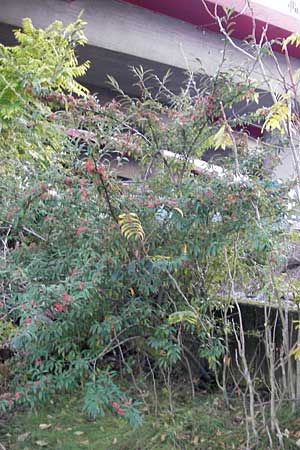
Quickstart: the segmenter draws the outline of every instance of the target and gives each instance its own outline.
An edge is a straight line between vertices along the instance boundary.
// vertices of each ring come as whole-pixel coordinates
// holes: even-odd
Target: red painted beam
[[[129,3],[169,16],[215,32],[219,32],[219,26],[210,15],[208,10],[213,14],[216,8],[219,17],[225,16],[223,7],[233,8],[235,12],[234,16],[235,28],[232,36],[237,39],[242,40],[252,34],[253,25],[252,18],[252,12],[255,18],[256,28],[256,38],[258,42],[264,29],[267,24],[267,36],[268,40],[281,39],[285,38],[292,33],[300,30],[300,19],[269,8],[253,1],[251,4],[252,11],[248,7],[245,8],[245,0],[206,0],[206,8],[201,0],[123,0]],[[290,55],[297,58],[300,57],[300,47],[290,46],[289,51]],[[273,45],[274,51],[281,52],[280,46]]]

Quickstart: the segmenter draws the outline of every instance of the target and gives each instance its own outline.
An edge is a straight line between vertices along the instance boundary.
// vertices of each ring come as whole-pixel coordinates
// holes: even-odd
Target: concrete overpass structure
[[[256,39],[259,40],[264,27],[268,26],[267,35],[270,40],[287,36],[292,32],[300,29],[300,5],[297,11],[297,4],[300,0],[280,0],[278,10],[268,7],[272,0],[257,0],[251,2],[251,8],[247,7],[246,0],[112,0],[0,0],[0,42],[7,44],[14,44],[12,30],[21,26],[23,17],[30,17],[36,27],[46,27],[55,20],[60,20],[66,24],[75,21],[79,14],[83,10],[83,17],[87,22],[86,33],[89,44],[80,50],[80,60],[90,59],[92,65],[83,81],[93,91],[99,93],[103,100],[110,99],[113,95],[107,84],[107,74],[111,74],[118,80],[121,87],[130,95],[136,94],[132,75],[127,67],[141,65],[146,69],[153,69],[160,77],[170,68],[173,73],[170,89],[176,89],[184,77],[184,71],[188,68],[195,70],[199,69],[201,63],[206,72],[210,75],[214,74],[222,60],[224,47],[224,37],[212,16],[216,11],[221,18],[224,13],[223,6],[234,9],[235,30],[232,36],[235,47],[230,45],[226,51],[225,68],[240,66],[251,68],[262,89],[266,89],[259,66],[237,49],[243,47],[242,40],[252,32],[254,15],[256,26]],[[274,63],[270,58],[266,63],[266,71],[274,86],[278,86],[279,73]],[[299,68],[300,48],[290,47],[293,69]],[[281,70],[288,77],[284,56],[280,52],[280,48],[275,46]],[[290,157],[288,157],[281,173],[291,166]],[[263,101],[268,102],[267,92]]]
[[[30,17],[36,27],[45,27],[55,20],[61,20],[66,24],[75,20],[80,12],[84,11],[83,17],[88,23],[86,30],[89,43],[81,52],[80,58],[91,60],[92,65],[84,81],[95,90],[104,95],[110,95],[107,90],[106,73],[113,75],[128,94],[134,94],[133,79],[127,68],[131,65],[142,65],[146,69],[151,68],[160,76],[170,67],[173,73],[173,87],[178,85],[183,76],[183,72],[188,66],[196,71],[201,63],[208,74],[214,74],[223,58],[224,40],[218,26],[208,12],[215,12],[216,3],[236,9],[234,40],[237,47],[243,46],[241,40],[251,32],[252,26],[251,11],[245,5],[245,0],[204,0],[191,0],[177,1],[171,0],[27,0],[1,0],[0,17],[0,42],[8,44],[13,42],[12,29],[21,26],[21,22],[24,17]],[[265,2],[269,0],[257,0],[253,5],[253,11],[256,18],[256,33],[258,39],[264,26],[269,23],[268,35],[269,39],[286,36],[297,29],[300,21],[293,16],[274,11],[256,2]],[[235,48],[229,46],[225,64],[226,68],[242,65],[252,68],[253,62]],[[267,63],[267,72],[275,83],[278,74],[275,66],[270,59]],[[260,69],[256,64],[253,68],[253,75],[262,82]],[[284,58],[279,52],[278,57],[283,71],[286,73]],[[299,48],[291,48],[294,58],[300,56]],[[220,16],[225,13],[219,5],[216,10]],[[300,66],[295,59],[293,65]],[[289,0],[280,0],[284,3]]]

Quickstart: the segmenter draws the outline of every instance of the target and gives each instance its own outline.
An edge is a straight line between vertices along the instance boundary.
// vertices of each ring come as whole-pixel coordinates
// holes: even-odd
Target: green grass
[[[20,412],[15,415],[1,428],[0,441],[6,450],[36,450],[40,449],[51,450],[167,450],[175,449],[186,450],[204,450],[243,449],[245,436],[244,425],[240,420],[239,411],[230,413],[224,409],[222,399],[215,395],[201,394],[193,403],[189,402],[177,401],[173,413],[168,412],[165,403],[157,417],[148,413],[145,408],[143,426],[137,429],[131,429],[127,423],[120,417],[109,415],[91,422],[82,411],[82,404],[78,398],[65,398],[56,401],[46,407],[42,407],[37,411],[30,411]],[[293,424],[300,430],[300,420],[288,416],[286,425]],[[290,450],[298,449],[294,440],[289,440],[286,448]],[[256,448],[262,450],[268,450],[266,444],[262,444]],[[48,429],[42,429],[41,424],[49,425]]]

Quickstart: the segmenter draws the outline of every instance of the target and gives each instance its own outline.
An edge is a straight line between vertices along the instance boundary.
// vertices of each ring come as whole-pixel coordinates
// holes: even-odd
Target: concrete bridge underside
[[[211,75],[215,73],[223,57],[224,41],[221,34],[203,30],[194,25],[116,0],[77,0],[70,2],[63,0],[1,0],[0,15],[0,42],[7,44],[13,44],[12,28],[20,27],[24,17],[30,17],[36,27],[45,27],[57,19],[66,24],[74,22],[83,9],[83,19],[87,21],[86,34],[90,44],[79,50],[80,60],[91,59],[92,65],[84,80],[87,85],[104,96],[111,96],[107,83],[106,75],[111,74],[116,78],[123,89],[129,94],[134,95],[133,78],[127,67],[141,65],[146,69],[153,69],[160,77],[171,67],[173,74],[171,88],[176,88],[184,77],[183,72],[188,68],[195,70],[199,69],[201,63],[207,74]],[[258,66],[253,67],[253,61],[249,60],[235,48],[229,47],[226,51],[226,59],[224,67],[228,69],[243,64],[244,68],[252,68],[254,77],[260,81],[260,85],[263,89],[262,75]],[[279,76],[274,63],[270,59],[266,64],[268,73],[275,85]],[[283,72],[286,72],[283,57],[279,54],[279,61]],[[298,61],[292,61],[295,67],[299,66]],[[237,45],[242,45],[237,41]]]
[[[214,75],[223,58],[224,41],[221,34],[201,29],[194,25],[135,6],[119,0],[76,0],[71,2],[66,0],[0,0],[0,42],[9,45],[14,45],[13,29],[21,26],[23,18],[30,17],[36,27],[44,28],[56,20],[61,20],[65,25],[75,21],[82,10],[83,18],[87,22],[86,31],[89,44],[79,50],[79,59],[83,61],[89,59],[92,66],[82,81],[93,92],[98,92],[102,102],[111,99],[114,95],[107,83],[107,74],[114,76],[124,91],[131,96],[137,94],[134,84],[134,78],[128,67],[141,65],[146,69],[152,69],[161,78],[169,68],[173,74],[169,88],[175,91],[184,79],[184,72],[187,68],[198,70],[201,64],[208,75]],[[259,66],[245,56],[237,49],[229,46],[226,52],[226,58],[223,67],[227,69],[240,66],[252,69],[253,77],[258,80],[261,93],[261,103],[266,105],[270,104],[270,96],[267,91]],[[274,87],[280,91],[279,85],[282,81],[275,64],[271,59],[265,59],[266,72]],[[288,151],[284,156],[279,176],[284,178],[294,172]],[[277,55],[281,70],[288,80],[288,75],[283,55]],[[292,59],[292,70],[299,68],[299,60]],[[237,46],[243,45],[240,41],[234,41]],[[252,105],[238,105],[243,109]]]

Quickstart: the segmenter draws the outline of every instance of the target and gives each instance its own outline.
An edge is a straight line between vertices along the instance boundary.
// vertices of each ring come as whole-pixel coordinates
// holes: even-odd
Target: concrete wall
[[[90,44],[82,53],[82,58],[89,57],[92,61],[92,68],[87,78],[88,82],[96,86],[103,87],[106,73],[111,73],[119,78],[122,85],[128,90],[132,89],[132,79],[128,76],[127,65],[141,63],[162,72],[168,67],[174,68],[176,76],[180,77],[180,72],[189,67],[195,70],[199,68],[199,60],[209,75],[215,73],[222,59],[224,42],[221,34],[204,31],[193,25],[115,0],[77,0],[73,2],[68,2],[64,0],[1,0],[0,14],[0,40],[7,40],[7,28],[1,24],[20,26],[23,17],[31,17],[35,26],[45,27],[55,20],[61,20],[66,24],[75,20],[80,12],[84,10],[83,18],[88,22],[86,32]],[[253,69],[253,75],[261,82],[260,87],[263,87],[260,69],[237,50],[229,47],[224,67],[228,68],[241,65]],[[266,64],[268,73],[276,86],[278,76],[276,68],[270,59]],[[279,57],[283,72],[286,72],[283,57]],[[299,66],[298,62],[293,61],[294,67]]]
[[[274,172],[275,178],[279,178],[283,180],[287,180],[292,178],[295,177],[296,172],[295,171],[294,163],[291,149],[287,149],[282,152],[282,153],[280,157],[280,163],[276,168]]]
[[[22,18],[30,16],[35,26],[46,27],[55,20],[61,20],[66,24],[75,21],[79,14],[83,10],[83,18],[87,21],[86,34],[90,44],[80,50],[80,60],[91,59],[92,65],[84,81],[94,91],[99,91],[106,101],[112,94],[107,85],[106,74],[112,74],[119,82],[122,88],[130,95],[136,95],[133,77],[127,67],[131,65],[141,65],[146,69],[153,69],[161,77],[170,67],[174,73],[170,89],[176,89],[184,77],[183,71],[189,67],[196,71],[200,66],[199,60],[207,73],[213,75],[218,68],[223,56],[224,41],[221,34],[205,31],[193,25],[115,0],[77,0],[70,2],[63,0],[0,0],[0,41],[10,45],[13,41],[11,32],[12,28],[21,26]],[[253,76],[258,80],[260,89],[266,88],[263,83],[260,68],[237,50],[229,46],[224,67],[228,68],[242,65],[246,68],[252,68]],[[278,177],[285,177],[294,172],[290,156],[287,152],[283,157],[282,163],[278,168]],[[279,75],[274,63],[270,60],[265,60],[268,74],[274,86],[278,86]],[[278,56],[282,71],[286,75],[286,66],[282,56]],[[294,69],[299,67],[299,62],[293,59],[292,63]],[[241,42],[235,42],[239,46]]]

